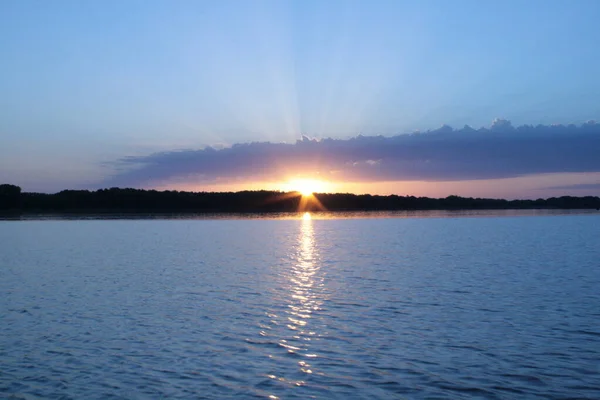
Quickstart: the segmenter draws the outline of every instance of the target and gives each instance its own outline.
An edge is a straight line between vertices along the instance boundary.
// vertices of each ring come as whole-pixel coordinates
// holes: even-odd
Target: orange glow
[[[439,198],[454,194],[467,197],[505,198],[509,199],[526,198],[535,199],[541,197],[572,195],[576,193],[565,189],[547,189],[557,186],[597,183],[600,178],[600,173],[596,172],[592,173],[587,173],[562,173],[540,174],[509,178],[482,180],[432,182],[434,181],[369,181],[335,180],[335,176],[328,180],[319,180],[305,179],[300,175],[290,175],[290,180],[283,181],[274,178],[270,180],[234,180],[230,182],[205,183],[191,182],[182,182],[159,185],[150,187],[157,190],[172,190],[202,192],[235,192],[245,190],[262,190],[292,192],[284,198],[299,196],[298,187],[295,182],[307,180],[318,183],[312,191],[318,193],[346,193],[379,195],[422,196]],[[577,190],[578,195],[588,195]]]
[[[281,186],[284,191],[293,191],[298,192],[304,196],[311,196],[315,193],[321,193],[326,191],[330,185],[323,181],[311,179],[294,179]]]
[[[305,212],[303,215],[303,220],[311,220],[312,218],[310,213],[309,212]]]

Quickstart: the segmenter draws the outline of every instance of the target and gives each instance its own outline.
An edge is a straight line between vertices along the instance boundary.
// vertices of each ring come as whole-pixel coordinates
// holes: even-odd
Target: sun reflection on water
[[[306,212],[303,216],[301,224],[296,255],[296,262],[293,266],[290,276],[291,300],[289,306],[287,327],[295,333],[294,338],[301,343],[296,351],[301,350],[304,356],[308,358],[314,358],[316,354],[311,354],[310,347],[310,342],[316,340],[318,336],[314,324],[310,323],[314,313],[320,310],[323,300],[319,292],[323,283],[321,278],[318,274],[320,267],[314,233],[313,223],[310,213]],[[309,374],[313,373],[311,366],[306,360],[297,362],[302,372]]]
[[[268,355],[276,363],[264,373],[271,381],[291,387],[307,386],[311,377],[324,375],[324,371],[317,367],[319,363],[321,341],[328,333],[320,315],[323,305],[327,298],[324,272],[321,268],[320,256],[315,233],[314,221],[309,212],[302,213],[298,225],[297,237],[292,237],[289,256],[280,271],[281,280],[275,289],[279,307],[267,310],[268,323],[261,326],[260,336],[264,338],[258,342],[277,343],[278,350]],[[271,392],[270,395],[279,395]]]
[[[290,254],[292,262],[282,271],[285,279],[281,288],[285,295],[282,299],[283,312],[278,315],[269,315],[271,324],[270,334],[276,334],[278,347],[287,355],[283,357],[296,364],[292,371],[285,368],[275,368],[267,375],[270,379],[296,387],[305,386],[310,376],[323,374],[314,364],[319,355],[318,346],[322,335],[327,333],[323,331],[322,322],[318,319],[318,314],[325,300],[325,289],[324,276],[320,270],[321,266],[318,248],[315,237],[314,222],[311,218],[311,214],[307,212],[302,215],[299,225],[298,235]]]

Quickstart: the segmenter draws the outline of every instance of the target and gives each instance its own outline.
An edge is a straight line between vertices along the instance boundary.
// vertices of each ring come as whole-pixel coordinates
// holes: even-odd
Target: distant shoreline
[[[0,221],[43,221],[64,220],[68,221],[119,220],[296,220],[301,219],[306,212],[257,212],[235,213],[130,213],[0,213]],[[551,216],[582,216],[595,215],[600,216],[600,211],[593,209],[494,209],[490,210],[408,210],[386,211],[310,211],[311,219],[346,219],[409,218],[441,218],[516,217]]]
[[[304,196],[296,192],[260,191],[220,192],[190,192],[111,188],[94,191],[80,190],[67,190],[52,194],[22,192],[17,185],[0,185],[0,216],[24,216],[58,214],[79,216],[108,215],[186,215],[287,213],[328,211],[333,212],[386,212],[409,211],[457,211],[510,210],[600,210],[600,198],[596,196],[575,197],[567,196],[533,200],[514,200],[475,198],[452,196],[441,198],[389,195],[368,195],[317,193],[310,196]]]

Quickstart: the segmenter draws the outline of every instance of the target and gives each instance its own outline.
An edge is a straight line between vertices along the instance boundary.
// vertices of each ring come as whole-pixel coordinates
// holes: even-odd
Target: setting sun
[[[304,196],[310,196],[314,193],[317,193],[327,191],[328,185],[326,182],[317,180],[309,179],[299,179],[295,180],[292,180],[285,184],[283,188],[288,191],[293,191],[301,193]]]

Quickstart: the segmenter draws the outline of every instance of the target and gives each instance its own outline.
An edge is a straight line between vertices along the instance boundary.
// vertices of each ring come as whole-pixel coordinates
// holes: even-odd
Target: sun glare
[[[312,218],[310,213],[309,212],[305,212],[303,215],[303,220],[311,220]]]
[[[317,193],[326,191],[327,185],[325,182],[317,180],[309,179],[298,179],[289,181],[288,183],[284,185],[284,190],[295,191],[300,193],[304,196],[312,196],[313,193]]]

